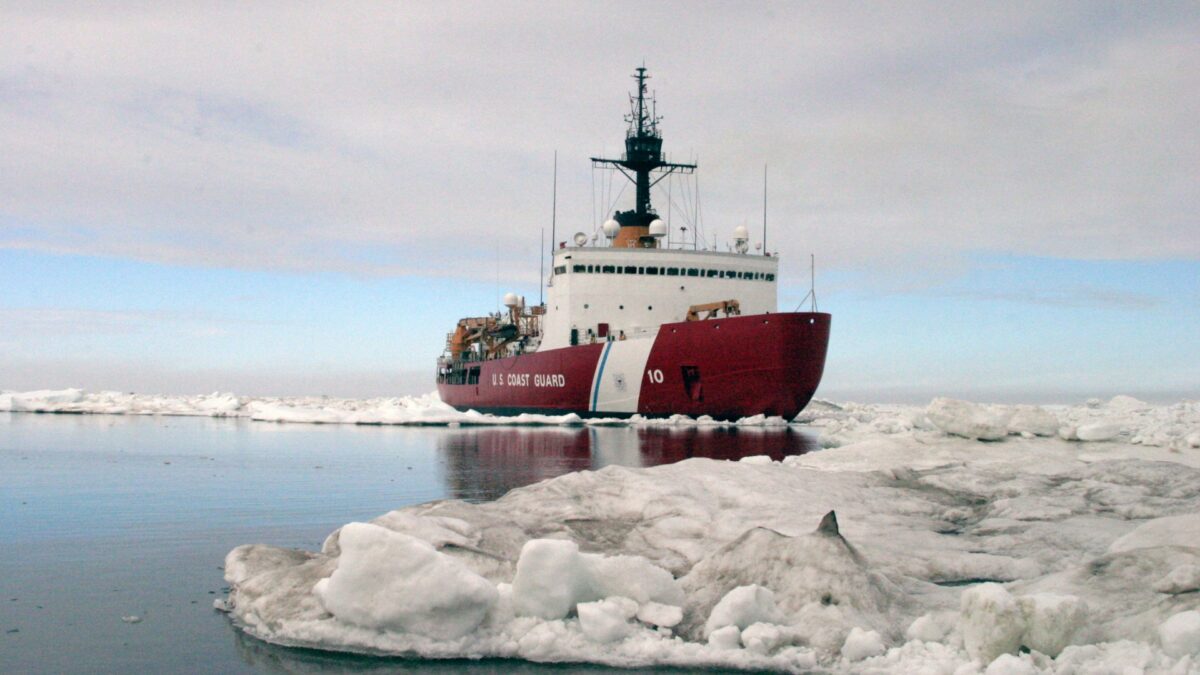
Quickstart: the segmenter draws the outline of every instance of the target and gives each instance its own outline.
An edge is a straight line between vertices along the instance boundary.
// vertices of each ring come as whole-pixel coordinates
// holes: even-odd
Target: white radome
[[[649,235],[653,237],[664,237],[667,233],[666,224],[660,219],[656,219],[649,224]]]
[[[610,239],[614,238],[618,233],[620,229],[620,225],[617,221],[610,219],[603,224],[602,229],[606,237]]]
[[[748,232],[746,227],[740,225],[734,228],[733,237],[735,241],[744,241],[748,240]]]
[[[518,295],[512,292],[507,292],[503,297],[503,302],[504,306],[511,308],[520,305]]]

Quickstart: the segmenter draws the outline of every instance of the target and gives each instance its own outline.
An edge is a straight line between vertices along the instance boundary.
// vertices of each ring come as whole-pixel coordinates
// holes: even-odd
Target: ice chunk
[[[651,625],[667,628],[671,628],[677,625],[682,619],[682,608],[651,601],[643,604],[638,608],[636,615],[638,620]]]
[[[772,652],[790,641],[790,636],[786,630],[777,625],[763,622],[758,622],[749,626],[741,632],[741,643],[747,651],[764,655]]]
[[[1025,620],[1019,603],[1004,587],[994,583],[985,583],[966,589],[961,596],[961,615],[964,646],[969,655],[987,664],[1002,654],[1017,652],[1025,630]]]
[[[1041,671],[1027,655],[1019,656],[1005,653],[993,660],[984,671],[984,675],[1038,675]]]
[[[1160,641],[1164,652],[1175,658],[1181,658],[1190,655],[1200,659],[1200,611],[1192,610],[1175,614],[1162,623],[1158,630]]]
[[[1132,531],[1113,542],[1108,548],[1108,553],[1114,553],[1157,546],[1200,546],[1200,512],[1164,517],[1147,521]]]
[[[633,626],[629,621],[636,613],[638,608],[637,603],[627,598],[615,597],[593,602],[581,603],[576,606],[581,627],[587,639],[597,643],[609,643],[625,638],[632,632]]]
[[[877,632],[872,630],[864,630],[858,627],[852,627],[841,649],[842,656],[849,661],[854,662],[882,654],[887,650],[881,635]]]
[[[564,540],[535,539],[526,543],[521,551],[512,585],[514,610],[518,616],[532,616],[544,619],[564,619],[580,601],[594,599],[595,592],[590,573],[576,543]]]
[[[1150,409],[1151,405],[1136,398],[1125,395],[1116,395],[1105,405],[1110,409],[1117,411],[1128,413],[1145,411]]]
[[[631,598],[640,604],[653,601],[673,605],[683,605],[684,595],[678,583],[669,572],[639,556],[622,555],[618,556],[604,556],[596,554],[581,554],[590,575],[595,592],[599,597],[620,596]]]
[[[1075,436],[1078,440],[1083,441],[1095,442],[1112,440],[1121,434],[1123,427],[1122,422],[1104,421],[1100,421],[1079,425],[1075,430]]]
[[[734,625],[727,625],[712,632],[708,637],[708,644],[718,649],[737,649],[741,647],[740,640],[741,631]]]
[[[1019,601],[1025,620],[1025,631],[1022,641],[1024,646],[1055,658],[1070,643],[1078,631],[1084,626],[1087,616],[1086,604],[1074,596],[1044,593],[1020,597]]]
[[[342,528],[340,538],[341,552],[337,568],[330,577],[317,583],[313,590],[326,610],[342,621],[366,628],[409,632],[445,640],[460,637],[478,627],[499,596],[494,585],[471,571],[458,561],[437,551],[428,543],[378,526],[364,523],[350,523]]]
[[[774,594],[771,590],[757,585],[737,587],[725,595],[712,610],[705,625],[704,632],[708,637],[716,630],[729,626],[735,626],[740,630],[758,622],[774,623],[777,615],[775,604]]]
[[[926,415],[933,424],[945,433],[970,439],[987,440],[999,440],[1008,435],[1008,420],[1003,416],[976,404],[948,398],[935,398],[927,408]]]
[[[942,613],[927,613],[914,620],[905,631],[905,638],[909,640],[918,640],[926,642],[941,642],[952,629],[952,621],[957,620],[957,616],[944,612]]]
[[[1012,433],[1049,437],[1056,434],[1061,425],[1057,416],[1039,406],[1017,405],[1008,423],[1008,430]]]
[[[772,465],[774,462],[768,455],[756,455],[754,456],[749,456],[743,457],[738,461],[745,464],[758,465]]]
[[[1155,590],[1161,593],[1170,594],[1181,594],[1200,590],[1200,565],[1186,564],[1174,568],[1155,584]]]
[[[881,578],[870,573],[862,559],[838,532],[836,516],[831,512],[825,516],[817,530],[805,535],[790,537],[766,528],[752,529],[697,563],[682,581],[688,596],[682,634],[703,636],[721,623],[711,623],[720,602],[738,587],[759,587],[782,590],[771,596],[785,616],[795,616],[809,605],[838,608],[836,612],[815,616],[806,624],[821,635],[807,634],[803,637],[810,644],[819,640],[823,649],[836,652],[855,617],[861,616],[865,622],[879,621],[890,603],[890,589],[883,588]],[[710,616],[710,622],[701,629],[694,622]],[[768,617],[755,620],[772,621]]]
[[[565,540],[534,539],[524,545],[517,563],[513,586],[514,609],[518,615],[552,619],[564,618],[580,603],[614,596],[629,597],[636,603],[659,602],[680,606],[684,599],[682,591],[670,573],[638,556],[607,556],[581,553],[576,543]]]

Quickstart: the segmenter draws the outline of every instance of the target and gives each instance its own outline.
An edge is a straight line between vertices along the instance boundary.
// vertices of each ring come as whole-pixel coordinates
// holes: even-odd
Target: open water
[[[57,415],[0,413],[0,673],[123,672],[189,673],[194,672],[523,672],[604,670],[586,666],[541,666],[512,661],[446,662],[370,658],[277,647],[245,636],[211,605],[226,592],[221,566],[226,553],[237,545],[257,542],[317,550],[327,534],[347,522],[372,518],[395,508],[438,499],[491,500],[511,489],[565,473],[610,465],[647,466],[696,457],[727,459],[766,454],[776,459],[816,448],[814,437],[793,429],[657,429],[624,427],[518,428],[373,427],[270,424],[239,419]]]

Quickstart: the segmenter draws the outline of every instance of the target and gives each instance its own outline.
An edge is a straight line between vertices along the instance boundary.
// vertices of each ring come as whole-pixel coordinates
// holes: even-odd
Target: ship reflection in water
[[[642,467],[672,463],[694,457],[729,460],[764,454],[776,460],[814,450],[819,447],[815,435],[789,427],[763,428],[752,427],[730,428],[581,427],[561,428],[478,427],[449,430],[439,436],[438,451],[443,462],[446,487],[450,497],[474,501],[493,500],[512,489],[574,471],[595,470],[611,465]]]

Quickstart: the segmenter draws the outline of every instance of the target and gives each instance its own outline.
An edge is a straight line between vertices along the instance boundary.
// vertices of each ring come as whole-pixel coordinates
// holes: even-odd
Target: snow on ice
[[[1200,404],[1191,400],[1162,407],[1120,396],[1077,406],[1000,406],[936,399],[927,407],[814,402],[795,421],[819,433],[822,450],[774,462],[762,457],[733,463],[699,458],[645,469],[617,467],[567,474],[478,505],[452,500],[409,507],[335,530],[317,553],[246,544],[228,553],[225,569],[232,591],[218,606],[249,634],[275,643],[345,651],[430,657],[512,657],[544,662],[588,662],[630,667],[667,665],[783,671],[975,673],[1200,673]],[[230,395],[173,398],[69,391],[0,394],[0,410],[96,413],[224,415],[275,421],[378,424],[582,424],[575,416],[502,418],[452,411],[433,396],[377,400],[244,398]],[[605,421],[606,424],[713,424],[710,420]],[[759,417],[745,422],[762,427],[786,423]]]
[[[262,545],[241,546],[229,553],[225,572],[233,590],[222,607],[250,634],[285,645],[431,657],[508,657],[550,662],[575,661],[624,666],[676,665],[784,671],[977,673],[1200,672],[1200,451],[1193,442],[1200,419],[1195,403],[1155,407],[1122,396],[1107,403],[1073,407],[987,406],[938,399],[927,408],[816,403],[799,420],[820,431],[824,450],[775,462],[694,460],[644,469],[614,467],[566,475],[513,491],[493,503],[473,504],[452,500],[410,507],[336,530],[318,552],[291,551]],[[1078,432],[1104,424],[1106,433]]]

